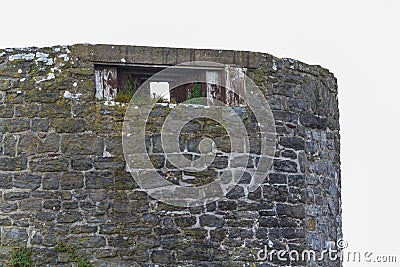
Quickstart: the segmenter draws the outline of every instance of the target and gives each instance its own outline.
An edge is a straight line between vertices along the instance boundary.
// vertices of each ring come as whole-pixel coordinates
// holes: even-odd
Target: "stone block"
[[[42,177],[38,175],[34,175],[29,173],[25,173],[21,174],[15,174],[14,177],[14,181],[13,183],[14,187],[22,189],[29,189],[34,190],[40,187],[41,185],[41,181]]]
[[[276,211],[278,215],[285,215],[291,217],[300,219],[304,219],[305,217],[305,210],[304,206],[300,205],[293,205],[281,204],[277,204],[276,207]]]
[[[60,184],[60,188],[64,190],[78,189],[83,187],[84,185],[84,177],[82,173],[78,172],[66,172],[62,174],[61,173]]]
[[[25,170],[27,167],[27,162],[28,162],[27,158],[23,157],[0,157],[0,170],[3,171],[18,171]]]
[[[46,118],[35,118],[31,120],[31,130],[35,132],[44,132],[48,131],[49,127],[49,120]]]
[[[80,212],[78,211],[62,211],[57,214],[57,222],[60,223],[73,223],[78,221],[81,220],[82,216]]]
[[[200,224],[201,226],[216,227],[222,227],[224,224],[225,223],[223,218],[218,217],[212,214],[205,214],[200,216]]]
[[[93,134],[67,134],[63,136],[61,143],[61,151],[67,155],[73,156],[80,155],[94,155],[101,156],[103,153],[103,139]]]
[[[290,148],[296,150],[304,150],[304,145],[305,143],[303,139],[299,137],[281,137],[279,143],[281,145],[286,148]]]
[[[84,119],[76,118],[55,118],[51,120],[50,121],[50,126],[55,129],[56,133],[77,133],[84,132],[86,129],[86,122]]]
[[[5,119],[1,119],[0,122],[0,131],[4,133],[6,132],[13,133],[17,132],[21,132],[29,130],[30,126],[30,122],[28,118],[7,118]]]
[[[14,105],[6,104],[1,104],[0,107],[0,117],[3,118],[11,118],[14,114]]]
[[[297,163],[293,161],[287,160],[274,160],[273,163],[274,168],[276,172],[284,172],[295,173],[299,170],[297,168]]]
[[[109,189],[113,187],[114,185],[114,173],[111,171],[90,171],[85,174],[86,178],[86,188],[89,189]]]
[[[30,169],[35,172],[58,172],[67,171],[68,169],[69,163],[67,159],[61,158],[44,158],[33,161],[30,162]]]
[[[27,244],[28,238],[27,230],[22,228],[6,228],[2,230],[2,240],[1,245],[4,246],[22,246]]]
[[[89,170],[93,168],[93,163],[92,159],[84,157],[81,157],[77,158],[73,158],[71,161],[71,165],[72,169],[79,171],[84,171]]]

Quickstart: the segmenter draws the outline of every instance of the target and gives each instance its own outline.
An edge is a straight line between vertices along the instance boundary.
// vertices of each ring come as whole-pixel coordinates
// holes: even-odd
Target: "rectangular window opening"
[[[189,103],[207,105],[222,105],[239,106],[244,104],[245,69],[232,67],[219,68],[203,66],[185,66],[179,68],[174,77],[170,77],[159,75],[150,82],[149,91],[150,96],[160,98],[158,102],[164,102],[177,104],[182,102]],[[169,66],[154,66],[142,65],[136,66],[96,64],[95,69],[96,98],[99,100],[122,102],[129,102],[131,98],[139,87],[148,79]],[[193,79],[184,79],[196,81],[183,84],[178,84],[182,77],[189,77]],[[242,98],[227,88],[233,87],[238,88]]]

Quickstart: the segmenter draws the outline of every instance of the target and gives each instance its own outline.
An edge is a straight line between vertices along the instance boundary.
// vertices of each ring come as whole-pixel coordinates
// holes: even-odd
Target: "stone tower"
[[[6,265],[19,247],[28,247],[36,266],[70,266],[74,262],[81,266],[89,262],[93,266],[341,266],[340,259],[319,258],[322,251],[336,246],[336,242],[341,238],[340,155],[339,117],[336,79],[328,70],[290,59],[283,59],[262,53],[235,51],[100,45],[75,45],[44,48],[0,49],[0,225],[1,233],[0,266]],[[150,196],[135,181],[127,170],[122,147],[121,135],[126,107],[124,90],[136,87],[161,70],[181,63],[195,61],[215,62],[241,69],[262,91],[273,114],[276,134],[276,146],[271,168],[265,171],[265,178],[255,191],[249,190],[251,174],[260,158],[259,128],[253,114],[234,97],[229,98],[227,92],[210,87],[226,105],[232,106],[242,120],[250,137],[250,157],[243,175],[234,188],[221,198],[200,206],[183,207],[166,204]],[[211,137],[220,152],[207,170],[193,174],[174,168],[166,158],[160,143],[160,131],[163,121],[176,105],[188,99],[194,87],[184,87],[170,92],[169,101],[175,104],[162,103],[155,105],[147,121],[145,137],[146,148],[154,168],[172,183],[193,185],[214,179],[229,163],[226,154],[230,152],[229,137],[221,125],[210,119],[192,120],[185,125],[180,136],[180,147],[187,157],[194,159],[199,156],[198,146],[203,135]],[[285,261],[272,254],[271,258],[259,258],[272,250],[291,252],[315,251],[316,259],[292,259],[286,253]],[[226,70],[208,69],[204,74],[208,81],[226,78]],[[203,93],[205,89],[199,85],[199,92]]]

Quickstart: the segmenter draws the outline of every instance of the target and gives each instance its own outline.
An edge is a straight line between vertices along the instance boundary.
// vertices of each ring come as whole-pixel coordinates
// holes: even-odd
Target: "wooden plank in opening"
[[[236,67],[226,67],[225,70],[225,84],[227,88],[231,88],[236,90],[236,92],[230,91],[232,90],[225,89],[226,92],[225,103],[230,106],[237,106],[244,105],[245,103],[245,91],[244,93],[245,87],[245,69]]]
[[[117,75],[117,67],[113,66],[105,66],[99,65],[101,66],[95,66],[95,75],[96,93],[95,95],[97,99],[110,101],[114,99],[117,93],[118,82]]]

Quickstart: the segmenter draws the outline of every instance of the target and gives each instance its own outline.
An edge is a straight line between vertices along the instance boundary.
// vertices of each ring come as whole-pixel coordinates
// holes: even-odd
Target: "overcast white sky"
[[[220,1],[210,0],[195,1],[83,1],[70,0],[61,2],[53,1],[3,1],[0,6],[0,47],[49,46],[58,44],[99,43],[246,50],[266,52],[279,57],[289,57],[328,68],[338,78],[341,119],[341,149],[344,235],[352,250],[369,250],[376,254],[397,255],[400,262],[399,227],[399,171],[400,139],[399,84],[400,44],[399,40],[400,12],[400,1]],[[354,264],[344,266],[363,266],[364,263]]]

